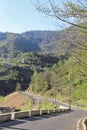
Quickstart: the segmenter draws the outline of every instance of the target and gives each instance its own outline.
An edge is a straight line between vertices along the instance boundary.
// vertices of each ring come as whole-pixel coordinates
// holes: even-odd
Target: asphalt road
[[[55,115],[49,115],[30,118],[18,120],[10,122],[4,124],[0,124],[0,130],[76,130],[77,128],[77,124],[78,120],[83,118],[87,116],[87,111],[79,110],[73,110],[73,111],[65,113],[63,113]]]
[[[83,110],[80,110],[73,108],[73,110],[69,112],[65,113],[61,113],[53,115],[49,115],[43,116],[35,117],[24,119],[12,121],[4,124],[0,124],[0,130],[77,130],[77,125],[78,121],[86,117],[87,117],[87,111]],[[28,93],[24,93],[30,96],[33,100],[37,100],[41,101],[42,99],[42,97],[33,95]],[[67,105],[57,100],[56,103],[64,107],[68,107]],[[47,99],[50,100],[52,102],[56,101],[52,99]]]
[[[56,100],[55,102],[55,99],[49,98],[45,98],[38,95],[35,95],[30,93],[26,91],[27,92],[21,92],[24,94],[32,98],[32,99],[35,104],[35,101],[38,101],[39,103],[43,100],[49,101],[55,103],[60,106],[68,108],[70,106],[66,104],[63,103],[63,102]]]

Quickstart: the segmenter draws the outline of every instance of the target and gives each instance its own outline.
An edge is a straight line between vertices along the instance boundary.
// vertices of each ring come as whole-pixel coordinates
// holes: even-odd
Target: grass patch
[[[59,107],[59,106],[50,102],[46,101],[42,101],[39,106],[39,109],[48,109],[46,110],[55,109]]]
[[[0,96],[0,104],[3,102],[4,98],[3,96]]]
[[[21,110],[21,111],[32,110],[32,108],[33,104],[32,99],[29,98],[29,100],[26,104]]]

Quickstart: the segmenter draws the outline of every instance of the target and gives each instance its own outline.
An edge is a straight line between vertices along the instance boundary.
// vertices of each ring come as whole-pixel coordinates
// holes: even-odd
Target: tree
[[[48,16],[50,16],[67,24],[69,24],[75,28],[76,28],[76,32],[75,32],[78,37],[76,37],[78,38],[72,41],[72,42],[76,44],[76,48],[74,49],[73,53],[75,60],[76,64],[74,65],[77,66],[79,69],[78,74],[81,76],[86,77],[86,82],[87,80],[87,0],[64,0],[62,6],[60,7],[58,6],[57,1],[53,0],[44,1],[43,4],[41,0],[35,0],[37,1],[35,5],[36,9]],[[70,89],[70,101],[71,99],[71,87]],[[69,105],[71,108],[71,103]],[[69,82],[71,83],[71,79]],[[69,39],[70,41],[72,40],[70,39]]]
[[[72,52],[74,52],[75,59],[76,58],[78,66],[79,65],[81,65],[81,69],[79,69],[83,71],[83,67],[84,68],[85,68],[84,70],[86,70],[87,66],[87,35],[86,37],[87,31],[87,0],[73,0],[75,1],[69,0],[64,0],[61,7],[58,6],[57,1],[53,0],[50,0],[42,2],[41,0],[36,0],[36,3],[34,4],[37,10],[47,15],[48,16],[50,16],[57,19],[57,20],[61,20],[61,21],[74,26],[75,27],[77,27],[76,32],[77,30],[78,39],[72,41],[76,44],[76,49]],[[71,40],[70,38],[69,40]]]
[[[64,0],[64,1],[61,7],[58,6],[57,2],[54,1],[56,0],[50,0],[42,2],[41,0],[36,0],[36,3],[34,4],[37,10],[47,15],[48,16],[49,16],[59,19],[57,20],[61,20],[63,22],[67,23],[71,25],[73,25],[80,28],[85,29],[87,30],[87,27],[82,24],[82,23],[87,22],[87,0],[73,0],[75,1],[69,0]]]

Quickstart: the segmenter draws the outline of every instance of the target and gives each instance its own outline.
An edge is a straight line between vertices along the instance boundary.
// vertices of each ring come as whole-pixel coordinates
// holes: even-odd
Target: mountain
[[[20,34],[10,33],[9,32],[5,33],[0,32],[0,57],[6,57],[4,58],[11,57],[16,57],[20,54],[26,52],[38,52],[51,53],[55,53],[59,55],[63,54],[63,53],[71,51],[72,47],[74,47],[73,43],[71,42],[69,42],[69,36],[72,39],[76,37],[75,33],[73,33],[73,27],[70,27],[70,28],[60,31],[31,31],[25,32]]]
[[[52,67],[53,65],[54,64],[61,60],[64,61],[68,57],[67,53],[71,53],[72,48],[75,46],[73,40],[77,38],[76,33],[76,29],[73,27],[71,27],[61,31],[30,31],[19,34],[15,33],[10,33],[8,32],[4,33],[0,32],[0,95],[6,95],[16,90],[16,88],[20,87],[23,90],[27,89],[31,81],[31,77],[33,74],[35,70],[40,71],[45,71],[46,68],[44,67]],[[53,55],[56,54],[57,56]]]

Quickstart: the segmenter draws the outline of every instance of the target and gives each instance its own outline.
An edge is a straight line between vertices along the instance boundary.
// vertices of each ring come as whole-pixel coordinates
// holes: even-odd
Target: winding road
[[[60,113],[51,115],[47,115],[35,117],[29,118],[18,120],[12,121],[4,124],[0,124],[0,130],[77,130],[77,127],[77,125],[79,121],[87,116],[87,112],[86,110],[82,110],[74,109],[73,110],[65,113]],[[79,129],[78,130],[82,130],[81,128]]]
[[[0,130],[77,130],[77,124],[78,120],[83,118],[87,115],[87,111],[77,110],[72,111],[67,113],[58,114],[54,115],[49,115],[38,117],[29,118],[25,119],[18,120],[11,122],[3,124],[0,125]]]

